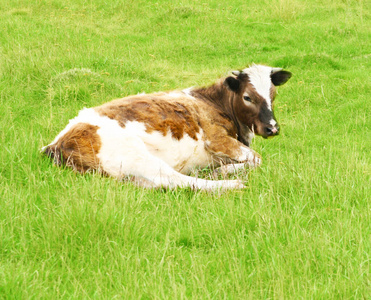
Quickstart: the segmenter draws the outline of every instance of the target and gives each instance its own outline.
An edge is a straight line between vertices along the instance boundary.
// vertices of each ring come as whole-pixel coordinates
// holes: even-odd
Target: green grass
[[[370,140],[370,4],[361,0],[301,1],[297,0],[227,1],[112,1],[94,0],[0,1],[0,299],[185,299],[369,299],[371,295],[370,255],[371,251]],[[230,70],[244,67],[252,62],[287,68],[295,75],[279,92],[276,104],[276,115],[283,133],[272,140],[255,139],[251,147],[263,155],[263,167],[246,174],[247,186],[245,190],[211,194],[181,189],[174,191],[146,190],[96,175],[82,176],[52,165],[38,150],[50,141],[83,106],[89,107],[126,95],[210,84]]]

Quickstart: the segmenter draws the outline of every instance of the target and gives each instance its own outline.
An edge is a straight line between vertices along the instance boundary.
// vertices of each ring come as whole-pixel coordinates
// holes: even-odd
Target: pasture
[[[362,0],[341,0],[205,1],[152,1],[54,0],[50,1],[0,0],[0,299],[346,299],[368,299],[371,295],[371,187],[370,54],[370,4]],[[263,156],[262,167],[237,175],[247,181],[245,190],[211,193],[180,189],[168,191],[138,188],[128,182],[121,182],[95,174],[79,175],[69,169],[56,167],[40,152],[81,108],[95,106],[116,98],[143,92],[149,93],[211,84],[231,70],[242,69],[253,62],[286,69],[294,73],[289,82],[280,88],[275,103],[275,115],[281,127],[280,135],[272,139],[255,138],[251,147]],[[209,176],[209,170],[199,170],[198,176]]]

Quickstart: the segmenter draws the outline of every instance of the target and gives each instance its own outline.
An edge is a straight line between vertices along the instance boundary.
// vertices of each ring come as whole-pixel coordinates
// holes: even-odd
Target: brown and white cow
[[[233,172],[237,169],[258,166],[261,162],[260,156],[249,147],[255,133],[266,138],[279,134],[279,128],[273,113],[273,103],[276,93],[276,86],[282,85],[291,77],[291,73],[283,70],[260,65],[253,65],[241,71],[234,71],[232,76],[225,78],[206,88],[191,88],[186,90],[137,95],[115,100],[97,107],[82,109],[57,136],[54,141],[43,149],[45,154],[53,158],[55,163],[67,165],[82,173],[92,170],[120,179],[128,175],[133,176],[142,186],[159,187],[189,187],[197,189],[238,188],[245,187],[240,180],[208,180],[186,176],[194,167],[220,166],[224,172]]]

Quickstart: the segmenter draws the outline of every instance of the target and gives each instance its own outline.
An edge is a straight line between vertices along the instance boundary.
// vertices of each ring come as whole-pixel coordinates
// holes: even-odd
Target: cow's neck
[[[237,94],[229,90],[223,83],[223,81],[220,81],[209,87],[197,89],[192,91],[197,97],[205,100],[210,102],[230,118],[236,128],[237,132],[237,139],[244,144],[248,146],[250,145],[253,134],[249,128],[245,125],[238,121],[236,113],[234,110],[233,102],[235,101],[234,97],[237,97]]]

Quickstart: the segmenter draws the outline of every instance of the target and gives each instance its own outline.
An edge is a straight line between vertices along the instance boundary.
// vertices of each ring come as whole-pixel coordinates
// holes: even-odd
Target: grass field
[[[371,299],[371,187],[370,30],[370,3],[362,0],[275,0],[147,1],[60,0],[0,1],[0,299],[351,299]],[[211,194],[183,189],[173,191],[147,190],[93,174],[82,176],[51,164],[40,152],[82,107],[94,106],[121,96],[211,84],[230,70],[246,67],[251,62],[286,68],[295,75],[280,91],[276,101],[276,116],[282,130],[280,136],[267,140],[257,137],[251,147],[263,156],[263,167],[243,175],[247,182],[245,190]]]

